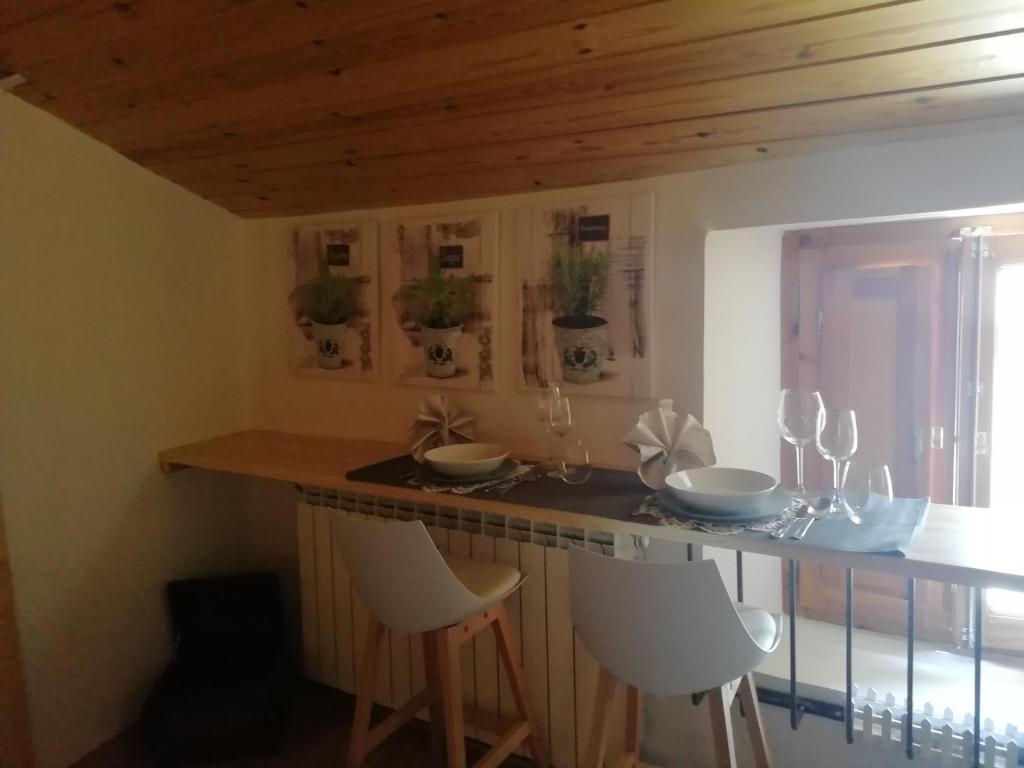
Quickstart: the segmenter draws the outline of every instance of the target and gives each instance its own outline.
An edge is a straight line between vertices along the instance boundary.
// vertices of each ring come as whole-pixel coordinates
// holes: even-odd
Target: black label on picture
[[[463,268],[463,245],[441,245],[439,248],[439,256],[440,268],[445,269],[459,269]]]
[[[348,243],[328,243],[326,246],[326,257],[328,266],[348,267],[350,262],[350,248]]]
[[[599,242],[608,241],[610,237],[610,215],[594,215],[579,217],[577,221],[577,233],[579,242]]]

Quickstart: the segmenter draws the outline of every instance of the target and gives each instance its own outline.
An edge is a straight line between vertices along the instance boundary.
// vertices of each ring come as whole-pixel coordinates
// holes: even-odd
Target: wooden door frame
[[[34,763],[31,739],[27,694],[23,670],[16,616],[14,593],[6,539],[3,509],[0,503],[0,766],[15,768],[32,768]]]

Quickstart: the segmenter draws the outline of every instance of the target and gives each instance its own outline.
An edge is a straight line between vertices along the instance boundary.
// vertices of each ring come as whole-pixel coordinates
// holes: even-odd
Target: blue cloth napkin
[[[895,498],[891,502],[876,500],[860,513],[863,522],[857,526],[844,516],[829,517],[817,519],[801,540],[787,539],[787,544],[835,550],[905,556],[913,541],[924,527],[930,500],[926,498]],[[741,536],[764,537],[763,533],[745,532]]]
[[[843,515],[816,519],[803,539],[786,539],[786,544],[826,549],[904,556],[912,543],[924,526],[930,502],[928,498],[898,498],[888,501],[875,498],[867,508],[859,513],[863,521],[858,526]],[[659,494],[659,506],[665,512],[681,520],[715,524],[724,528],[712,532],[731,533],[747,538],[762,538],[767,535],[763,524],[766,518],[782,514],[784,509],[793,499],[794,491],[779,487],[759,500],[755,506],[744,516],[714,515],[688,508],[668,493]],[[746,526],[746,530],[738,530],[740,526]],[[724,527],[735,526],[730,530]]]

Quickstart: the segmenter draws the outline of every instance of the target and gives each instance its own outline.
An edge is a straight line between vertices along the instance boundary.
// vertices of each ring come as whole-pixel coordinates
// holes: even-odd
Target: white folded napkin
[[[418,463],[424,463],[424,453],[433,448],[456,443],[472,442],[475,434],[475,417],[450,404],[444,395],[433,395],[420,403],[420,412],[410,428],[411,440],[410,453]]]
[[[661,400],[658,408],[642,414],[635,425],[623,439],[624,443],[638,452],[640,459],[638,474],[645,484],[653,489],[664,488],[666,476],[672,472],[690,468],[712,466],[716,461],[710,433],[690,414],[683,418],[673,411],[673,400]]]

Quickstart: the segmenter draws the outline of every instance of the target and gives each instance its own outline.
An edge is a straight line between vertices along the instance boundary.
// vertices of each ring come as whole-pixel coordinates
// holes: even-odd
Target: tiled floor
[[[303,768],[338,768],[343,765],[353,704],[351,697],[329,688],[310,683],[301,683],[296,690],[287,737],[280,755],[275,758],[231,761],[227,763],[203,764],[203,768]],[[429,731],[425,724],[415,721],[388,740],[372,754],[367,764],[368,768],[408,768],[432,765]],[[83,759],[71,768],[155,768],[154,763],[148,759],[137,733],[129,732]],[[475,761],[484,752],[481,745],[470,742],[468,746],[468,760]],[[514,757],[503,764],[509,768],[524,768],[531,763]]]

